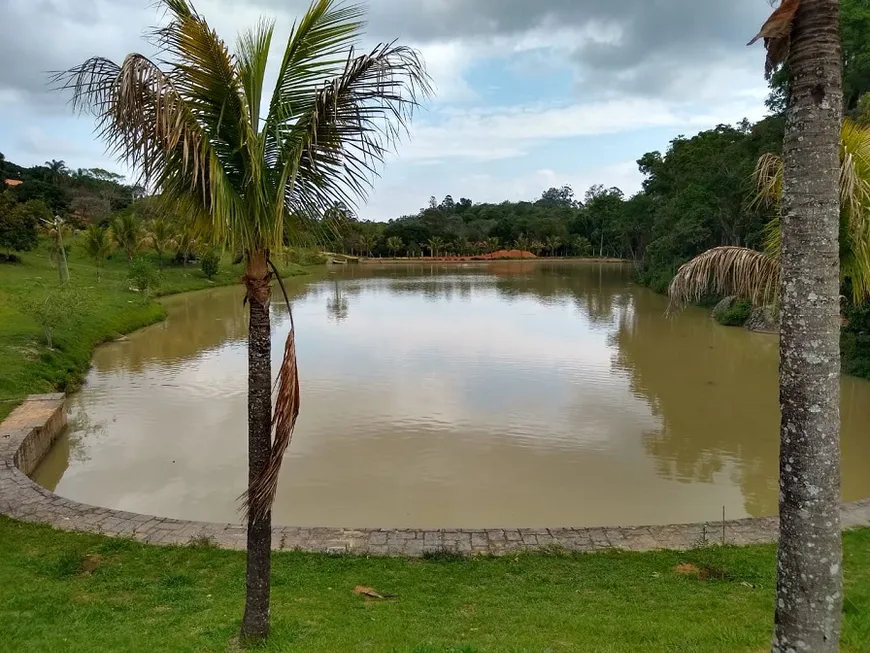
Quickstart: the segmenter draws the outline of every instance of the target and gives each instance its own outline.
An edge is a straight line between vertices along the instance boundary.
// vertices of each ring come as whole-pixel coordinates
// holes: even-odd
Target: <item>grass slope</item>
[[[21,297],[32,299],[44,298],[59,287],[57,271],[49,259],[47,243],[42,241],[38,250],[23,255],[21,264],[0,264],[0,421],[29,394],[71,389],[80,383],[88,368],[93,348],[99,344],[160,320],[166,315],[159,302],[147,300],[129,289],[128,264],[124,256],[118,253],[106,265],[98,283],[96,267],[75,244],[71,247],[69,265],[72,285],[85,301],[75,320],[61,321],[53,335],[53,350],[45,345],[42,329],[25,307]],[[218,275],[210,282],[196,265],[163,267],[158,294],[169,294],[237,283],[242,275],[242,266],[233,266],[225,257]],[[305,273],[301,266],[291,265],[281,271],[288,275]]]
[[[670,653],[755,653],[769,649],[775,581],[774,547],[710,548],[691,552],[613,553],[571,556],[534,554],[497,558],[414,560],[331,556],[284,552],[273,555],[273,636],[265,650],[307,653],[517,653],[521,652]],[[71,533],[0,519],[0,614],[6,650],[23,652],[170,651],[235,651],[244,595],[244,553],[206,548],[149,547],[128,541]],[[843,647],[845,653],[870,651],[870,529],[845,535],[847,587]],[[364,599],[352,592],[360,584],[396,597],[381,601]],[[676,566],[689,563],[704,572],[702,577],[677,573]]]

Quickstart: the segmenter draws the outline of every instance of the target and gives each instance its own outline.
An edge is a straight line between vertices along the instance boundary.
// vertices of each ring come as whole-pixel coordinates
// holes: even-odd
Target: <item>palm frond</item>
[[[757,190],[750,202],[750,208],[774,206],[778,208],[782,192],[783,172],[783,161],[781,157],[773,153],[765,153],[760,156],[753,173],[753,181]]]
[[[774,300],[778,292],[780,269],[778,261],[760,252],[746,248],[728,246],[713,248],[703,253],[682,266],[670,284],[668,291],[670,301],[668,312],[676,311],[688,304],[699,301],[707,295],[736,296],[750,300],[754,305],[766,304]]]

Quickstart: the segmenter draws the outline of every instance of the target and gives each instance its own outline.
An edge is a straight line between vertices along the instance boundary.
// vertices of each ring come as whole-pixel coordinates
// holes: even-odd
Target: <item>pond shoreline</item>
[[[467,555],[502,555],[524,551],[544,551],[561,550],[579,552],[610,550],[646,551],[663,549],[686,550],[714,544],[745,545],[775,542],[778,536],[778,517],[762,517],[716,522],[654,526],[586,528],[416,529],[368,528],[364,529],[273,527],[272,546],[274,550],[297,550],[320,553],[416,557],[443,551]],[[187,521],[122,511],[84,504],[64,498],[38,485],[26,475],[34,469],[66,426],[64,394],[31,395],[0,426],[0,514],[21,521],[46,524],[62,530],[130,538],[143,543],[180,546],[195,543],[205,543],[227,549],[245,549],[246,529],[240,524]],[[870,525],[870,498],[842,505],[842,525],[845,530]]]

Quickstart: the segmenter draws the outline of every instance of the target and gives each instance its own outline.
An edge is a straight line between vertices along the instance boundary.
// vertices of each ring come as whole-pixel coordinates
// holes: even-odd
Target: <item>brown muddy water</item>
[[[664,317],[666,299],[631,283],[625,266],[507,261],[493,264],[350,266],[289,281],[297,329],[302,406],[297,430],[285,461],[275,508],[275,523],[287,525],[366,527],[534,527],[671,523],[721,518],[723,505],[729,518],[775,514],[777,502],[777,338],[714,324],[706,310],[690,309],[673,318]],[[168,320],[97,350],[84,389],[69,399],[70,428],[34,475],[38,482],[71,499],[119,509],[195,520],[238,521],[237,504],[246,479],[246,315],[238,286],[167,298]],[[870,497],[870,382],[843,377],[843,500]],[[276,293],[273,302],[273,368],[277,370],[290,320]]]

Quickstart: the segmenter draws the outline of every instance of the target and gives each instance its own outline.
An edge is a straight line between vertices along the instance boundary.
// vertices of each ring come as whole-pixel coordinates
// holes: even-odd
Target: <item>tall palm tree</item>
[[[167,22],[152,33],[162,57],[158,62],[133,53],[120,64],[96,57],[57,77],[62,86],[74,91],[74,107],[95,112],[103,138],[159,192],[215,242],[245,252],[246,272],[243,279],[249,308],[248,431],[249,470],[246,496],[247,544],[246,602],[241,635],[246,639],[266,638],[269,628],[271,513],[281,463],[300,409],[292,328],[288,336],[273,417],[271,396],[269,311],[273,274],[269,253],[309,230],[317,217],[338,201],[350,206],[370,188],[371,180],[392,144],[400,137],[420,97],[429,93],[429,80],[416,51],[394,43],[379,45],[363,55],[355,51],[363,28],[364,8],[337,0],[315,0],[290,32],[270,98],[264,98],[264,86],[274,24],[266,20],[240,35],[234,53],[187,0],[159,0],[167,12]]]
[[[100,281],[102,269],[106,259],[112,251],[112,241],[108,229],[102,225],[90,224],[85,232],[82,246],[88,256],[93,259],[97,267],[97,273],[98,281]]]
[[[556,252],[562,244],[561,240],[558,236],[552,235],[546,238],[544,243],[546,248],[549,252],[551,257],[555,256]]]
[[[402,239],[398,236],[394,236],[386,239],[386,246],[391,253],[394,258],[400,250],[404,247],[404,243]]]
[[[143,244],[154,249],[158,256],[158,263],[162,268],[163,262],[163,255],[166,250],[176,246],[176,233],[174,227],[170,221],[164,217],[160,216],[150,221],[147,227]]]
[[[780,266],[781,287],[780,388],[781,419],[779,521],[780,534],[777,558],[777,594],[772,652],[783,653],[803,650],[818,653],[834,653],[839,650],[843,598],[840,505],[839,377],[840,371],[839,328],[839,236],[841,229],[841,149],[842,93],[839,0],[787,0],[777,11],[796,9],[795,19],[764,34],[771,21],[762,29],[768,50],[768,74],[788,48],[789,89],[783,160]]]
[[[129,261],[133,261],[133,258],[143,241],[141,226],[133,214],[127,213],[115,217],[111,222],[111,236],[114,243],[120,250],[124,251]]]
[[[430,256],[437,257],[439,253],[443,251],[445,244],[444,240],[438,236],[433,236],[427,241],[426,246],[430,252]]]
[[[366,254],[371,257],[372,255],[372,251],[375,247],[377,243],[377,236],[373,234],[362,234],[359,238],[361,253]]]
[[[56,183],[62,178],[68,176],[69,171],[64,160],[51,160],[45,162],[45,166],[49,169],[52,180]]]
[[[762,304],[778,301],[780,284],[780,266],[782,233],[780,216],[783,190],[783,159],[775,154],[766,154],[759,158],[754,174],[757,191],[750,204],[771,206],[776,216],[767,226],[766,246],[763,252],[741,247],[724,246],[708,250],[682,266],[674,278],[669,289],[672,308],[696,301],[707,294],[734,295]],[[850,279],[854,302],[859,303],[870,297],[870,129],[845,118],[840,132],[839,147],[839,194],[842,207],[839,214],[839,238],[840,274],[842,279]]]

